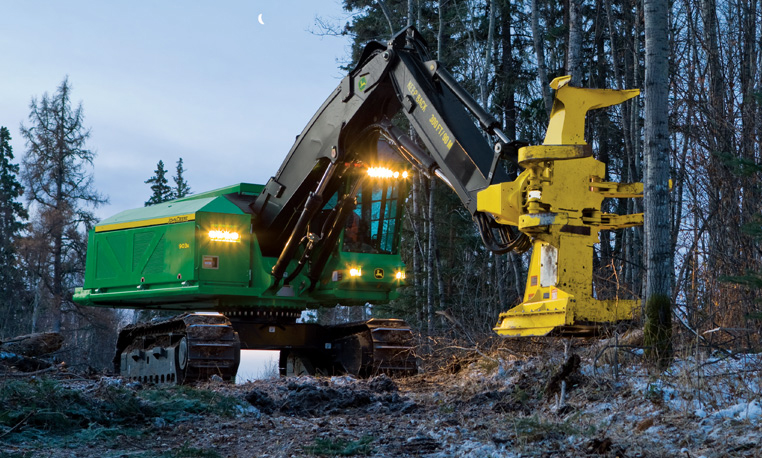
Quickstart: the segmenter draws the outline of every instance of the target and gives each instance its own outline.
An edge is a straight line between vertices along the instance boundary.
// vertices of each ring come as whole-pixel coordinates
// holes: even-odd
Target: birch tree
[[[667,0],[644,0],[646,53],[645,84],[645,145],[644,149],[645,163],[644,192],[645,201],[646,273],[646,342],[652,345],[651,351],[662,366],[671,359],[671,281],[673,273],[670,228],[670,207],[668,183],[670,159],[668,122],[669,68],[669,47],[668,24],[669,8]]]

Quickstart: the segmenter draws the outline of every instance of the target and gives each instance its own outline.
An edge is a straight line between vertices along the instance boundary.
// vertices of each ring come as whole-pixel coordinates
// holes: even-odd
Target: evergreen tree
[[[185,197],[191,193],[191,189],[186,180],[183,178],[183,173],[187,170],[183,168],[183,160],[181,157],[177,162],[176,170],[176,174],[173,178],[175,186],[172,192],[173,198],[177,199]]]
[[[41,271],[31,273],[41,280],[46,291],[46,297],[39,304],[49,306],[49,313],[39,314],[50,321],[47,325],[55,331],[60,331],[63,318],[62,312],[75,306],[70,300],[74,285],[81,285],[84,268],[84,260],[81,254],[85,252],[86,239],[82,234],[95,223],[95,217],[90,209],[107,202],[106,198],[93,189],[93,178],[90,170],[96,153],[85,147],[91,132],[85,127],[82,105],[72,106],[70,85],[66,77],[52,96],[45,93],[40,100],[33,98],[30,105],[29,127],[21,125],[21,134],[26,139],[27,150],[22,162],[22,178],[28,198],[35,211],[34,220],[39,230],[35,232],[41,251],[46,254],[39,264]]]
[[[25,225],[21,222],[28,218],[28,214],[20,202],[16,200],[23,192],[23,188],[16,178],[19,171],[19,166],[11,162],[14,158],[9,142],[11,138],[9,131],[6,127],[0,127],[0,336],[14,334],[18,329],[17,324],[20,317],[23,286],[22,274],[18,266],[16,244],[20,237],[20,232]]]
[[[145,181],[146,184],[151,184],[151,189],[153,193],[147,202],[145,202],[145,206],[149,206],[172,200],[173,196],[173,189],[168,185],[168,181],[166,177],[167,171],[164,167],[164,163],[161,159],[157,164],[157,168],[152,177]]]

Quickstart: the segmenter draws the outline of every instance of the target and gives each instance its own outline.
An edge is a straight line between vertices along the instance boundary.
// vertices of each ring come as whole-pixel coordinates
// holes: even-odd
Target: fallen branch
[[[56,367],[51,366],[47,368],[35,371],[29,372],[1,372],[0,377],[29,377],[39,375],[45,373],[51,372],[56,370]]]
[[[53,365],[49,362],[37,358],[6,352],[0,352],[0,364],[8,366],[14,367],[23,372],[27,373],[49,368]]]
[[[29,412],[23,419],[7,431],[0,435],[0,439],[1,439],[19,430],[24,423],[33,415],[36,414],[36,410],[32,410],[34,411]]]
[[[0,352],[6,352],[29,357],[36,357],[52,353],[59,350],[65,341],[61,333],[49,332],[25,335],[16,337],[5,341],[0,342]]]

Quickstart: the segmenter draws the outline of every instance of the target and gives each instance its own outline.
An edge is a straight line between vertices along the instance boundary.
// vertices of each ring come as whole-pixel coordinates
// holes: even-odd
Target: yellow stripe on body
[[[195,220],[195,213],[189,214],[143,220],[109,224],[95,227],[95,232],[104,232],[125,229],[145,227],[166,224],[172,224],[186,222]]]

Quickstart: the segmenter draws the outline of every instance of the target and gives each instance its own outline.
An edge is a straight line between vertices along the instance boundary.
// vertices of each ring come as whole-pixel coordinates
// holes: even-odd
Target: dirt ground
[[[304,456],[539,457],[615,456],[622,457],[689,457],[762,456],[760,360],[754,356],[678,358],[668,371],[657,375],[643,368],[638,351],[619,353],[614,359],[598,346],[574,348],[564,356],[563,344],[551,343],[534,352],[521,352],[506,348],[484,351],[462,351],[440,360],[436,370],[403,379],[392,379],[383,375],[367,380],[342,377],[273,378],[240,385],[211,382],[194,388],[149,387],[112,377],[60,377],[42,394],[66,400],[70,389],[84,397],[60,403],[70,409],[75,404],[92,406],[95,410],[72,414],[77,421],[63,429],[39,419],[41,408],[21,412],[10,422],[13,396],[22,396],[20,381],[3,379],[6,412],[0,412],[0,457],[299,457]],[[38,388],[48,382],[26,381]]]

